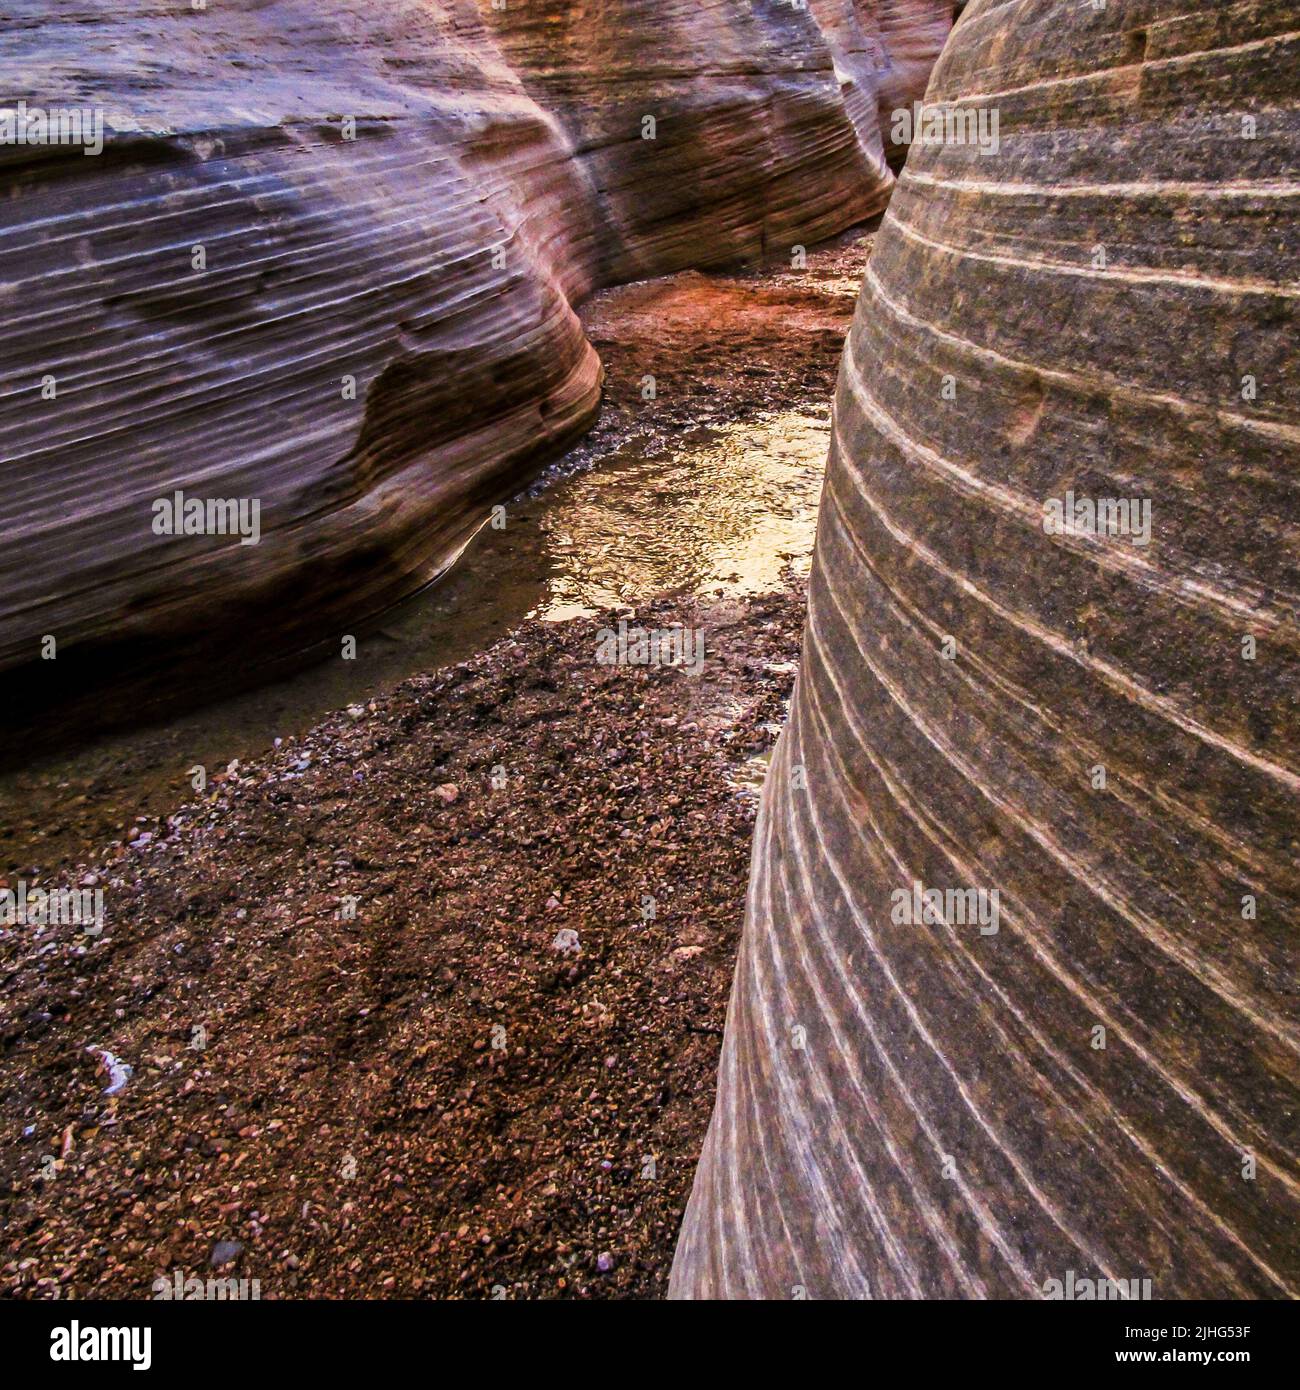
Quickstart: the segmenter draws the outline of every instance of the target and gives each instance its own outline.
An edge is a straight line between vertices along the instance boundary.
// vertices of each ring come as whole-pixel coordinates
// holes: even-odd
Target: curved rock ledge
[[[5,17],[7,101],[104,112],[105,150],[0,144],[6,198],[0,276],[7,330],[0,344],[0,529],[0,669],[12,671],[16,720],[109,715],[116,703],[245,680],[318,641],[337,652],[340,635],[439,573],[498,502],[582,432],[598,407],[601,370],[572,306],[600,284],[741,260],[829,235],[882,209],[893,183],[881,153],[872,74],[841,72],[812,11],[777,0],[618,0],[589,11],[550,0],[494,8],[489,0],[290,0],[163,10],[150,4],[18,0]],[[261,538],[154,534],[155,501],[182,497],[258,500]]]
[[[934,72],[927,99],[1000,114],[998,155],[955,143],[914,147],[878,239],[842,367],[798,691],[767,785],[715,1111],[673,1266],[677,1297],[1083,1297],[1081,1280],[1138,1280],[1136,1296],[1270,1298],[1300,1293],[1297,793],[1300,789],[1300,540],[1297,503],[1300,112],[1294,80],[1300,44],[1294,4],[1134,0],[1097,9],[1038,0],[973,0]],[[1126,532],[1051,529],[1067,495],[1151,503]],[[939,919],[913,921],[917,887],[981,894],[945,900]]]

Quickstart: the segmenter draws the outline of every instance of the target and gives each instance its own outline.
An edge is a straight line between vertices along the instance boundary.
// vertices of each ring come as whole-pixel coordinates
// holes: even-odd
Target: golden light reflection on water
[[[829,413],[807,409],[782,413],[725,428],[696,431],[669,455],[651,459],[616,455],[594,470],[566,479],[545,494],[540,522],[547,565],[546,591],[532,616],[558,621],[672,592],[751,594],[779,588],[785,567],[806,574],[815,533],[816,515],[829,439]]]

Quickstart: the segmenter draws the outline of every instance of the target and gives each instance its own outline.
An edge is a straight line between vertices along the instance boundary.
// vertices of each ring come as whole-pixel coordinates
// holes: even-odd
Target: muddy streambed
[[[155,818],[189,795],[195,767],[210,775],[308,730],[329,711],[361,705],[405,677],[465,660],[529,617],[557,623],[617,606],[633,607],[672,593],[749,595],[773,591],[807,568],[829,436],[829,401],[840,351],[871,241],[855,232],[811,254],[805,269],[770,268],[733,276],[681,275],[604,292],[582,314],[608,372],[602,419],[583,443],[504,510],[503,526],[484,526],[448,574],[360,636],[356,660],[330,660],[279,682],[172,719],[69,749],[0,775],[0,873],[52,873],[108,842],[127,839],[138,818]],[[643,399],[645,376],[656,377],[655,399]]]

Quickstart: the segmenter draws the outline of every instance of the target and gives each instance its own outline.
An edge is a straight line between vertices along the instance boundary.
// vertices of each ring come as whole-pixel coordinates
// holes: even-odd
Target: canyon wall
[[[971,0],[931,78],[928,101],[1000,123],[996,152],[953,138],[913,148],[878,239],[841,369],[800,679],[763,799],[742,948],[721,1061],[717,1103],[676,1254],[675,1297],[1082,1297],[1083,1280],[1148,1281],[1151,1298],[1296,1297],[1300,1290],[1297,793],[1300,789],[1300,458],[1298,8],[1278,0],[1112,0],[1104,8],[1042,0]]]
[[[7,330],[0,344],[0,529],[0,669],[13,672],[13,721],[111,716],[121,693],[133,717],[152,699],[249,680],[308,649],[338,653],[340,636],[440,572],[489,512],[589,425],[598,407],[601,369],[573,306],[600,284],[752,258],[832,234],[881,210],[894,184],[882,156],[873,72],[840,70],[813,11],[778,0],[610,0],[586,7],[544,0],[236,0],[163,8],[137,0],[18,0],[4,16],[5,109],[102,111],[103,149],[0,142],[4,189],[0,276]],[[260,537],[168,533],[159,500],[256,499]],[[871,18],[874,3],[836,7]]]

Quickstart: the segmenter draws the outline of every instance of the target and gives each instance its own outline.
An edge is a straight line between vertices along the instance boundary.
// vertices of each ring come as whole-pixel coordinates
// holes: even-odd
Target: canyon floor
[[[32,1297],[147,1296],[158,1276],[223,1274],[260,1281],[261,1297],[660,1297],[712,1101],[715,1068],[741,920],[758,783],[794,681],[817,487],[838,357],[871,241],[861,231],[809,255],[807,268],[674,277],[599,294],[582,314],[608,371],[602,419],[581,446],[477,541],[404,629],[396,619],[367,640],[370,664],[310,678],[268,702],[233,704],[11,775],[0,786],[4,883],[102,887],[105,928],[0,928],[0,1293]],[[618,622],[704,633],[702,669],[600,664],[600,634]],[[702,500],[664,463],[686,439],[717,469]],[[624,535],[619,510],[632,492],[645,535]],[[220,768],[198,795],[187,780],[194,762]],[[131,1068],[112,1079],[97,1048]]]

